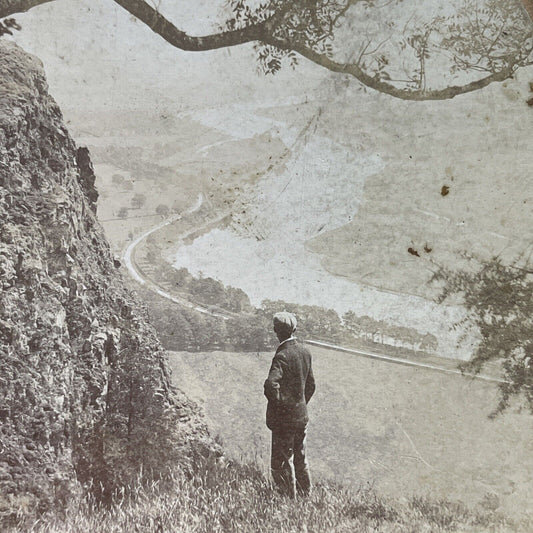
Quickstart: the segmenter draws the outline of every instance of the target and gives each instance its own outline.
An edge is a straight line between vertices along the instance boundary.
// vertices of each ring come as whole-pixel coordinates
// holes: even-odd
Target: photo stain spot
[[[426,253],[430,253],[432,250],[432,248],[426,243],[424,246],[424,250]]]
[[[440,192],[443,197],[448,195],[450,190],[449,186],[447,185],[443,185]]]
[[[418,252],[418,251],[411,247],[409,247],[407,251],[412,255],[417,257],[421,257],[420,256]]]

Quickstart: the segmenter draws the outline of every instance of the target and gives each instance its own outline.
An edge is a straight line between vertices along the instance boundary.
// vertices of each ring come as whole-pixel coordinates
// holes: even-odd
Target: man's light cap
[[[291,332],[291,333],[295,331],[297,325],[297,321],[295,316],[291,313],[287,312],[279,312],[274,315],[273,320],[274,325],[279,324]]]

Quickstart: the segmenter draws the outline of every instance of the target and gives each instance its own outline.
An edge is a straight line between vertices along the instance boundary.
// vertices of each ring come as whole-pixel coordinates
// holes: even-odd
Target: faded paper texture
[[[127,282],[146,304],[168,355],[175,385],[202,406],[208,424],[230,458],[255,460],[268,473],[270,435],[264,424],[265,401],[262,388],[276,344],[269,319],[277,311],[290,310],[299,318],[298,335],[310,341],[317,391],[310,405],[309,458],[313,480],[332,479],[354,490],[369,487],[398,500],[415,495],[460,502],[487,513],[497,511],[518,521],[530,516],[533,493],[533,418],[525,400],[511,396],[509,407],[493,418],[506,376],[497,357],[462,376],[458,364],[470,361],[483,341],[484,331],[466,320],[485,306],[481,291],[468,310],[462,297],[465,287],[454,276],[465,271],[470,276],[492,262],[527,271],[533,242],[531,139],[533,135],[533,111],[527,104],[533,72],[524,59],[509,77],[450,99],[445,88],[466,84],[490,74],[477,49],[461,55],[462,36],[454,27],[464,8],[474,14],[474,2],[399,1],[381,9],[355,2],[336,28],[333,59],[363,65],[374,78],[409,92],[442,91],[436,100],[412,99],[378,90],[349,74],[297,55],[281,58],[281,69],[261,63],[253,43],[191,53],[173,47],[113,1],[52,1],[15,17],[23,29],[10,38],[43,62],[50,89],[77,144],[89,148],[97,178],[98,218]],[[162,0],[156,7],[179,28],[194,36],[218,32],[234,2]],[[530,350],[531,331],[526,326],[512,358]],[[523,297],[531,311],[531,275],[526,273]],[[505,69],[500,57],[494,52],[490,68]],[[472,289],[483,277],[466,279]],[[504,322],[494,325],[504,334]]]

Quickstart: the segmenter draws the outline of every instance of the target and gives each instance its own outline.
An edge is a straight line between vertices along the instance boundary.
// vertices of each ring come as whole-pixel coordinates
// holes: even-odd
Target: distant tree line
[[[358,316],[350,310],[341,317],[335,310],[311,305],[303,305],[281,301],[264,300],[259,308],[253,307],[246,293],[240,289],[228,286],[211,277],[194,276],[185,268],[174,269],[162,256],[156,237],[151,236],[145,241],[144,258],[140,263],[150,265],[150,278],[172,294],[182,297],[205,309],[207,313],[177,306],[158,297],[150,298],[153,315],[166,348],[177,350],[195,351],[216,350],[245,351],[260,351],[272,349],[277,344],[271,325],[272,316],[281,309],[294,313],[298,319],[298,337],[305,339],[314,339],[356,347],[380,345],[381,349],[387,347],[432,353],[436,351],[438,344],[436,337],[429,333],[420,333],[413,328],[398,326],[366,316]],[[227,319],[210,315],[209,311],[228,315]]]
[[[312,306],[287,303],[282,301],[268,301],[263,301],[260,312],[269,317],[281,309],[294,313],[298,317],[299,323],[298,330],[300,336],[325,340],[338,343],[352,344],[357,341],[406,348],[416,351],[435,352],[438,346],[438,342],[435,336],[429,333],[422,334],[413,328],[398,326],[366,316],[357,316],[353,311],[349,311],[341,317],[333,309],[325,309],[319,306]]]
[[[157,280],[170,284],[173,292],[187,296],[195,303],[208,307],[214,307],[234,313],[253,313],[253,308],[245,292],[240,289],[225,285],[219,281],[209,277],[195,277],[185,268],[176,269],[172,267],[165,262],[158,267],[155,275]]]
[[[189,281],[189,287],[199,286],[203,289],[207,288],[202,297],[214,299],[219,311],[221,302],[233,302],[234,316],[226,319],[179,306],[158,296],[145,288],[143,297],[149,301],[153,320],[160,333],[161,340],[167,349],[179,351],[197,351],[216,350],[257,352],[271,350],[276,347],[277,341],[272,330],[272,316],[282,309],[296,314],[298,321],[297,336],[302,339],[316,339],[356,347],[369,347],[378,343],[383,347],[402,348],[417,351],[434,352],[437,347],[437,339],[429,333],[421,334],[414,329],[395,326],[364,316],[359,318],[352,312],[346,313],[342,318],[333,310],[320,307],[265,300],[259,308],[253,308],[245,294],[239,289],[227,287],[213,278],[199,279],[195,278],[183,268],[179,275]],[[195,292],[195,303],[200,300]],[[220,293],[222,298],[215,300]]]
[[[403,347],[407,347],[413,350],[418,350],[430,352],[435,352],[438,346],[438,342],[435,336],[429,333],[421,334],[416,329],[412,328],[394,325],[381,320],[377,320],[365,315],[363,316],[357,316],[353,311],[349,311],[343,315],[343,326],[344,330],[361,339],[375,343],[386,344]]]
[[[177,351],[210,351],[219,350],[243,352],[257,352],[270,350],[274,348],[276,344],[271,325],[271,318],[267,319],[257,313],[243,314],[227,320],[180,306],[162,298],[148,289],[143,287],[138,290],[149,306],[152,321],[159,333],[160,340],[167,349]]]

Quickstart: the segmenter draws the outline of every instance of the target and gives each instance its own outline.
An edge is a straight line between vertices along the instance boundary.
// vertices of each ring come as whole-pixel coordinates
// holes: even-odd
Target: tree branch
[[[230,30],[205,36],[191,36],[180,30],[155,9],[142,0],[112,0],[132,15],[147,25],[151,30],[159,35],[170,44],[185,51],[204,51],[233,46],[260,40],[265,36],[270,19],[235,30]]]
[[[7,17],[16,13],[20,13],[25,12],[36,6],[47,3],[54,0],[0,0],[0,18]]]
[[[243,28],[199,37],[190,36],[177,28],[155,9],[142,0],[113,0],[131,14],[143,22],[173,46],[188,51],[204,51],[258,41],[286,50],[292,50],[317,64],[334,72],[349,74],[353,76],[366,86],[394,97],[406,100],[435,100],[450,99],[458,95],[481,89],[494,82],[503,81],[512,75],[513,71],[511,67],[489,75],[483,78],[461,86],[452,86],[437,90],[428,90],[420,91],[399,88],[382,80],[371,76],[365,72],[357,64],[346,64],[337,62],[325,55],[314,51],[301,44],[284,40],[273,35],[277,13],[267,20]],[[526,2],[533,2],[533,0],[522,0]]]
[[[239,45],[257,41],[277,47],[283,50],[294,51],[311,61],[331,71],[351,75],[368,87],[394,97],[406,100],[431,100],[450,99],[458,95],[481,89],[494,82],[502,81],[513,74],[513,67],[506,68],[480,79],[461,86],[452,86],[436,90],[412,90],[399,88],[383,80],[369,75],[356,64],[346,64],[337,62],[326,55],[315,51],[300,42],[294,42],[274,36],[275,30],[286,12],[274,13],[269,19],[235,30],[230,30],[205,36],[191,36],[180,30],[144,0],[112,0],[143,23],[173,46],[186,51],[204,51]],[[38,5],[47,3],[54,0],[0,0],[0,18],[26,11]],[[528,13],[533,17],[533,0],[521,0]]]
[[[441,89],[420,91],[399,88],[378,78],[371,76],[365,72],[356,64],[346,64],[337,62],[325,55],[309,49],[299,44],[289,44],[269,35],[264,42],[286,50],[292,50],[317,64],[334,72],[352,75],[363,84],[375,90],[403,100],[414,100],[414,101],[451,99],[458,95],[475,91],[483,88],[494,82],[500,82],[510,77],[514,71],[513,67],[509,67],[480,79],[461,86],[454,85]]]

